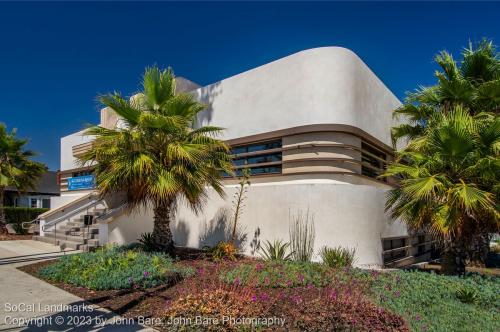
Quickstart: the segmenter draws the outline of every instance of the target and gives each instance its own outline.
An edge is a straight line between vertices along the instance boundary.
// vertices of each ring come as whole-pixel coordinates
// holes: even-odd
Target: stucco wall
[[[382,250],[381,237],[406,235],[406,230],[402,225],[389,221],[384,212],[384,198],[385,190],[371,186],[340,184],[293,184],[273,185],[254,185],[249,190],[240,225],[241,237],[245,239],[243,246],[245,253],[254,254],[252,244],[254,240],[272,240],[280,238],[289,241],[289,225],[290,217],[300,212],[304,213],[308,211],[314,216],[316,232],[316,252],[324,245],[352,247],[356,248],[357,258],[360,265],[382,264]],[[227,189],[228,196],[225,201],[210,193],[210,199],[204,210],[203,215],[197,216],[186,208],[180,208],[174,226],[174,234],[177,244],[193,247],[200,247],[204,245],[213,245],[227,234],[223,225],[231,226],[231,212],[225,220],[222,213],[224,209],[231,209],[230,200],[237,187]],[[261,235],[255,237],[256,232]]]
[[[289,226],[290,216],[308,212],[314,216],[316,234],[315,249],[316,253],[324,245],[356,248],[357,265],[382,265],[382,237],[403,236],[407,234],[404,226],[396,222],[390,222],[384,213],[384,198],[385,189],[362,185],[323,183],[298,183],[292,182],[273,185],[265,184],[255,184],[250,187],[239,225],[238,238],[245,253],[251,255],[259,255],[255,250],[255,244],[259,241],[281,239],[289,241]],[[185,205],[180,206],[172,226],[176,245],[201,248],[205,245],[212,245],[229,237],[232,217],[230,202],[237,187],[226,187],[227,197],[223,200],[211,190],[202,214],[196,215]],[[151,210],[132,216],[121,216],[109,224],[109,243],[121,243],[134,242],[141,233],[151,231],[153,223]]]
[[[60,170],[62,171],[72,169],[80,167],[79,166],[76,161],[76,158],[73,157],[72,147],[79,144],[86,143],[92,141],[92,136],[82,135],[84,131],[80,131],[61,138],[61,151]]]
[[[391,145],[389,129],[392,123],[392,111],[401,104],[392,93],[361,60],[358,56],[348,49],[337,47],[326,47],[306,50],[289,56],[194,91],[198,98],[209,106],[200,116],[199,124],[212,124],[226,128],[224,138],[229,139],[309,124],[346,124],[360,128],[387,144]]]

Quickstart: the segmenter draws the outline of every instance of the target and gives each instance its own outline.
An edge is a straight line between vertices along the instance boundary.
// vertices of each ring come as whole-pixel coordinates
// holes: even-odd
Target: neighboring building
[[[289,236],[289,220],[295,215],[308,212],[314,216],[316,234],[316,250],[325,245],[356,248],[357,265],[397,265],[413,261],[430,250],[430,244],[425,236],[410,236],[402,223],[390,220],[384,210],[386,191],[391,188],[391,181],[376,178],[393,158],[389,128],[393,125],[392,111],[402,104],[362,61],[358,56],[349,50],[337,47],[325,47],[303,51],[204,87],[180,78],[178,84],[185,91],[191,91],[208,106],[198,119],[200,125],[214,125],[226,128],[224,138],[232,147],[235,169],[251,168],[252,182],[240,223],[240,238],[244,252],[256,255],[255,247],[258,241],[280,239],[287,240]],[[69,211],[72,205],[77,212],[92,204],[93,179],[92,167],[82,168],[77,166],[75,157],[90,147],[92,139],[79,132],[61,138],[61,197],[53,199],[55,210],[42,217],[48,231],[54,230],[55,219],[64,220],[62,210]],[[231,197],[237,186],[237,179],[226,178],[225,182],[227,197],[223,200],[210,189],[207,202],[202,214],[197,215],[184,206],[180,206],[172,226],[176,245],[195,247],[214,244],[226,236],[227,210],[231,208]],[[140,233],[152,231],[152,212],[146,209],[141,214],[129,215],[116,212],[111,202],[102,203],[100,208],[113,212],[100,218],[98,234],[86,244],[123,243],[135,241]],[[101,112],[101,126],[112,128],[119,121],[113,112],[104,108]],[[67,242],[76,238],[66,237]]]
[[[51,208],[51,198],[60,195],[60,186],[57,179],[57,172],[53,171],[48,171],[42,175],[36,186],[25,191],[19,191],[13,187],[6,187],[5,194],[4,205],[7,206],[21,207],[42,208]]]

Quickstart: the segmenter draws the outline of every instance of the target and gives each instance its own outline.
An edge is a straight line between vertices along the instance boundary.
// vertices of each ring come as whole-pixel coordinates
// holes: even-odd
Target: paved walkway
[[[63,254],[58,247],[46,243],[29,240],[20,240],[16,241],[0,241],[0,331],[154,331],[153,329],[145,328],[107,310],[88,303],[80,298],[19,270],[16,267],[33,263],[39,261],[56,257]],[[79,252],[69,250],[65,254]]]

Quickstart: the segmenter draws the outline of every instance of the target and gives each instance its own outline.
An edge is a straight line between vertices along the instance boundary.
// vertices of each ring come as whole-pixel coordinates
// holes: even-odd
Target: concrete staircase
[[[90,251],[99,246],[99,229],[97,224],[93,224],[89,226],[84,226],[84,214],[94,215],[94,219],[102,214],[107,210],[103,209],[96,209],[93,211],[76,216],[67,221],[63,222],[45,231],[43,236],[39,235],[33,236],[33,240],[40,241],[77,250]]]

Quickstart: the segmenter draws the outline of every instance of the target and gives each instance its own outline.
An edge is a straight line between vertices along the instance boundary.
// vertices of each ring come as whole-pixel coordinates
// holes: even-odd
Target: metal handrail
[[[97,216],[94,220],[94,222],[101,220],[106,220],[112,217],[119,212],[120,212],[126,208],[127,207],[127,203],[125,202],[115,208],[107,210],[104,214]]]
[[[81,206],[80,208],[74,209],[70,211],[64,215],[54,220],[43,225],[42,230],[45,231],[46,227],[50,227],[56,225],[60,222],[66,220],[77,213],[94,206],[102,202],[102,199],[97,199],[95,200]]]
[[[37,218],[35,219],[30,221],[22,222],[21,225],[22,229],[28,229],[32,226],[25,227],[25,224],[33,224],[41,219]]]

